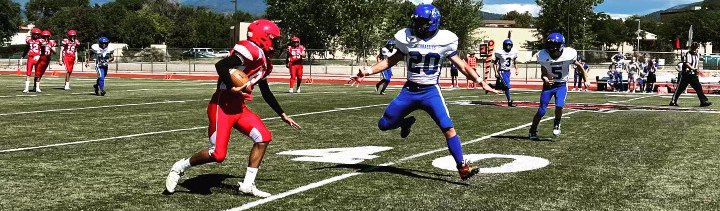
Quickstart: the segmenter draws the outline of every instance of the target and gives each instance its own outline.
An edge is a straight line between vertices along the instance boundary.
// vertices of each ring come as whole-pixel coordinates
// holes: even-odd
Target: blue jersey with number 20
[[[568,48],[564,48],[562,55],[557,59],[553,59],[547,51],[548,50],[544,50],[540,51],[537,55],[537,59],[538,63],[548,70],[553,73],[553,82],[558,83],[568,82],[568,77],[571,67],[571,65],[575,63],[577,56],[577,52],[575,49],[567,47]]]
[[[413,36],[410,29],[406,28],[395,33],[395,41],[397,49],[405,55],[408,73],[407,76],[408,81],[425,85],[436,85],[439,81],[441,64],[444,58],[448,58],[456,55],[458,44],[458,37],[452,32],[445,30],[440,30],[432,37],[425,39],[421,39]]]

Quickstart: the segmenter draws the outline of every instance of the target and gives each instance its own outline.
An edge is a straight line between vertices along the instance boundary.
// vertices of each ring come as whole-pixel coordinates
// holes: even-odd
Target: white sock
[[[183,172],[188,168],[191,166],[189,159],[190,158],[185,158],[187,159],[183,159],[177,162],[173,165],[173,169],[180,168],[176,170],[181,170],[179,171]]]
[[[35,88],[38,89],[40,89],[40,82],[36,82],[35,84]]]
[[[25,90],[28,90],[29,88],[30,81],[25,81]]]
[[[247,167],[247,168],[244,180],[242,185],[244,186],[248,186],[254,183],[255,178],[259,169],[257,168]]]
[[[65,82],[65,86],[68,87],[69,87],[69,82]]]

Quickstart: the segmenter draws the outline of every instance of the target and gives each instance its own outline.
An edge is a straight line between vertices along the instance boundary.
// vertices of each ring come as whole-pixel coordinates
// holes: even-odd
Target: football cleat
[[[289,91],[289,93],[294,93],[294,89],[292,88],[290,88]]]
[[[106,91],[102,90],[100,94],[101,96],[105,96],[106,95]]]
[[[459,169],[458,170],[460,177],[462,180],[466,180],[479,173],[479,169],[478,167],[470,166],[467,161],[463,161],[463,166]]]
[[[517,104],[514,104],[514,101],[509,101],[508,103],[508,107],[517,107]]]
[[[183,172],[180,167],[180,163],[184,160],[179,160],[181,161],[176,162],[171,168],[166,180],[166,190],[170,193],[174,193],[176,187],[181,176],[183,176],[184,172]]]
[[[21,92],[23,93],[27,93],[30,91],[27,89],[25,89]]]
[[[553,135],[557,137],[558,136],[561,134],[560,125],[561,124],[556,124],[555,126],[554,124],[553,131]]]
[[[68,86],[67,84],[64,88],[64,90],[70,90],[69,84]]]
[[[700,107],[707,107],[712,105],[712,103],[708,101],[704,101],[706,102],[702,102],[700,105]]]
[[[676,104],[678,103],[672,102],[668,105],[671,106],[675,106],[676,107],[680,105]]]
[[[530,132],[529,137],[530,140],[537,141],[539,140],[538,135],[537,137],[537,132]]]
[[[99,88],[97,84],[93,85],[95,95],[99,95]]]
[[[244,194],[250,195],[263,198],[269,197],[272,195],[269,193],[265,192],[258,189],[257,188],[253,182],[252,184],[245,186],[242,182],[238,182],[239,187],[239,191]]]
[[[300,93],[300,88],[297,88],[295,91],[295,93]]]
[[[414,116],[412,116],[405,119],[404,120],[401,127],[401,138],[405,138],[408,137],[411,131],[412,124],[413,125],[416,121],[416,120]]]

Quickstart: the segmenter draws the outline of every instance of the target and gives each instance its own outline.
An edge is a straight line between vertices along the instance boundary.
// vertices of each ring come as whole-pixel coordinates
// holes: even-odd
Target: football
[[[248,76],[242,71],[241,71],[237,69],[230,69],[230,74],[235,87],[241,87],[245,85],[249,80]]]

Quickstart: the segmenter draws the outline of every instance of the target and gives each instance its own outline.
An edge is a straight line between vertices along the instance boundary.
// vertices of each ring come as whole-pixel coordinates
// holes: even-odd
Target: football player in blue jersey
[[[392,68],[388,68],[382,72],[382,78],[376,85],[376,92],[380,91],[380,95],[385,95],[385,91],[391,80],[392,76]],[[376,58],[378,62],[379,62],[386,59],[390,57],[397,52],[397,49],[395,49],[395,44],[394,40],[388,40],[386,43],[385,47],[382,48],[380,52],[377,56]],[[382,89],[380,89],[381,84],[382,85]]]
[[[105,96],[106,93],[104,80],[107,75],[109,63],[115,60],[113,56],[114,50],[109,45],[109,39],[105,37],[101,37],[98,44],[93,44],[91,47],[91,51],[95,53],[96,57],[95,68],[98,75],[97,83],[93,85],[95,94],[101,96]],[[86,67],[89,67],[89,58],[86,62]]]
[[[458,37],[452,32],[445,30],[439,30],[440,20],[440,11],[430,3],[417,6],[412,15],[412,26],[399,31],[394,35],[397,53],[365,70],[360,70],[357,77],[359,78],[378,73],[393,66],[404,59],[407,65],[407,81],[399,95],[388,105],[383,116],[378,123],[379,130],[384,131],[401,128],[401,137],[406,138],[410,133],[411,127],[417,120],[412,116],[406,118],[412,111],[421,110],[427,112],[441,129],[445,136],[449,150],[454,159],[461,179],[466,180],[479,172],[478,168],[469,165],[463,158],[461,143],[450,117],[438,84],[440,76],[441,63],[444,58],[449,58],[451,62],[457,66],[459,71],[476,83],[481,84],[482,88],[498,94],[499,92],[489,87],[487,83],[478,79],[477,74],[457,55]]]
[[[560,123],[562,116],[562,112],[567,94],[568,88],[567,84],[569,72],[571,65],[579,66],[584,80],[583,85],[586,86],[587,76],[585,69],[581,63],[577,61],[577,52],[574,48],[565,47],[565,39],[563,35],[559,33],[554,33],[548,36],[546,44],[546,49],[540,51],[537,55],[537,61],[541,64],[542,79],[544,83],[539,107],[538,111],[534,117],[529,133],[530,140],[538,140],[537,131],[537,127],[545,113],[550,100],[553,96],[555,99],[555,117],[553,131],[554,136],[559,136],[561,132],[560,127]]]
[[[511,39],[506,39],[503,43],[503,50],[495,52],[495,56],[494,67],[497,72],[497,86],[493,88],[504,90],[508,103],[509,108],[518,106],[512,102],[510,93],[511,85],[510,76],[511,78],[511,71],[514,67],[515,71],[515,75],[519,75],[518,68],[516,60],[518,56],[517,50],[513,49],[513,43]]]

